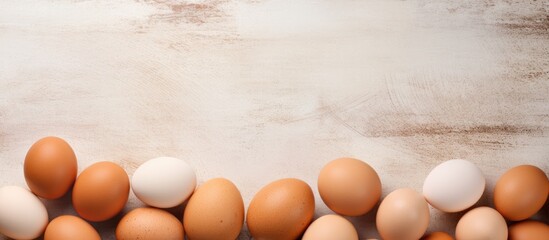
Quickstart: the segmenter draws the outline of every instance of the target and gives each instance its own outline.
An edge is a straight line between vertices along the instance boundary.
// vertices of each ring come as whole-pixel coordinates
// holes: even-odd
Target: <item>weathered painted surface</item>
[[[549,172],[549,4],[545,1],[470,0],[364,1],[294,0],[268,1],[203,0],[187,1],[4,1],[0,4],[0,185],[25,185],[22,166],[26,151],[35,140],[47,135],[56,135],[69,140],[78,155],[80,171],[95,161],[111,160],[124,166],[130,176],[139,164],[151,158],[164,155],[187,159],[196,168],[200,181],[220,176],[231,179],[241,189],[246,205],[262,185],[279,178],[299,177],[315,188],[318,171],[328,161],[341,156],[353,156],[369,162],[381,174],[384,196],[398,187],[412,187],[420,192],[424,176],[439,162],[453,158],[466,158],[480,165],[488,180],[487,191],[479,204],[491,205],[492,189],[498,176],[509,167],[530,162]],[[434,209],[429,230],[452,231],[460,214],[442,214]],[[377,236],[374,225],[375,212],[353,220],[363,239]],[[51,217],[74,212],[68,197],[47,203]],[[95,225],[106,239],[113,239],[115,220]],[[318,216],[329,212],[315,191]],[[142,204],[132,195],[125,211]],[[543,218],[548,221],[549,210],[546,206]],[[250,239],[244,229],[240,239]],[[179,217],[181,209],[173,209]]]

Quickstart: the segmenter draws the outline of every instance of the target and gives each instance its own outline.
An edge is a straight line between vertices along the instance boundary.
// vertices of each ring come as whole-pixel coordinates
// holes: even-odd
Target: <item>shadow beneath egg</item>
[[[126,213],[125,211],[122,211],[112,218],[108,220],[100,222],[94,222],[86,221],[88,222],[98,231],[101,236],[103,240],[115,239],[115,233],[117,225],[120,220]]]
[[[381,200],[368,212],[364,215],[355,217],[351,217],[345,216],[344,217],[353,223],[353,224],[357,230],[360,239],[381,239],[377,231],[376,224],[376,217],[377,213]]]
[[[73,215],[77,216],[77,214],[73,207],[72,202],[72,186],[71,188],[65,195],[60,198],[51,200],[49,199],[39,198],[42,202],[46,208],[48,212],[48,216],[50,221],[55,218],[59,216],[66,215]]]
[[[469,209],[461,212],[451,213],[447,213],[439,210],[429,205],[430,217],[430,221],[428,229],[425,234],[425,235],[429,234],[433,232],[437,232],[439,231],[447,233],[452,236],[456,235],[455,234],[455,229],[459,220]]]
[[[183,217],[184,210],[188,202],[188,200],[186,200],[186,201],[179,205],[171,208],[167,208],[161,209],[170,213],[176,217],[179,221],[182,221]]]
[[[248,240],[252,239],[252,237],[247,227],[247,226],[246,222],[244,222],[240,233],[238,237],[237,236],[237,240]]]
[[[549,201],[546,201],[543,207],[535,214],[530,218],[528,219],[530,219],[542,222],[546,224],[549,224]]]

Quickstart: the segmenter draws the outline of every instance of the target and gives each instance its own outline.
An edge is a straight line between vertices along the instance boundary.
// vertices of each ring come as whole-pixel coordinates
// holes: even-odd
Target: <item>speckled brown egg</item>
[[[549,240],[549,225],[541,222],[530,220],[519,222],[514,224],[509,227],[509,240]]]
[[[128,176],[123,168],[116,164],[111,162],[99,162],[90,166],[81,173],[78,177],[73,188],[72,199],[73,205],[77,213],[83,218],[90,221],[103,221],[112,218],[123,209],[128,199],[130,186]]]
[[[72,240],[76,239],[81,240],[101,240],[101,238],[97,231],[88,223],[84,220],[78,217],[69,215],[64,215],[56,218],[51,221],[48,225],[45,231],[44,236],[44,240]]]
[[[549,194],[549,181],[544,171],[535,166],[529,165],[523,165],[512,168],[504,173],[497,182],[494,191],[494,200],[495,208],[507,219],[514,221],[518,221],[526,219],[532,216],[540,210],[546,201]]]
[[[134,240],[138,239],[143,240],[156,240],[160,239],[165,240],[184,240],[184,231],[182,223],[173,215],[163,210],[155,208],[137,208],[126,214],[119,222],[116,229],[116,240]]]
[[[254,239],[282,240],[297,239],[306,229],[311,222],[313,218],[315,206],[313,193],[308,184],[298,179],[289,178],[275,181],[262,188],[254,197],[249,205],[247,215],[247,224],[249,231]]]
[[[224,240],[233,240],[237,238],[243,225],[244,219],[244,205],[242,197],[236,186],[229,180],[222,178],[216,178],[208,181],[198,187],[190,198],[184,211],[183,222],[185,231],[189,239],[194,240],[207,240],[211,239]]]
[[[24,163],[24,173],[25,179],[31,191],[40,197],[48,199],[56,199],[65,195],[72,186],[77,176],[77,160],[74,152],[70,145],[62,139],[57,137],[45,137],[34,143],[28,151]]]
[[[330,209],[339,214],[350,216],[357,216],[365,214],[373,208],[379,200],[381,196],[381,182],[379,176],[373,168],[365,162],[351,158],[341,158],[332,161],[325,165],[321,171],[318,178],[318,189],[322,199]]]
[[[421,240],[454,240],[454,238],[447,233],[443,232],[433,232],[421,238]]]

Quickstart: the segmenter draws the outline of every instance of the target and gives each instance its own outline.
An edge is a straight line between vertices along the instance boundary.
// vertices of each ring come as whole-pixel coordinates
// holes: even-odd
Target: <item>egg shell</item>
[[[376,225],[381,237],[385,240],[416,240],[423,236],[429,224],[429,207],[423,196],[414,190],[407,188],[402,188],[392,192],[384,198],[379,207],[376,217]]]
[[[437,166],[429,173],[424,182],[423,189],[423,194],[428,202],[434,207],[445,212],[457,212],[462,211],[474,205],[481,197],[485,188],[485,179],[481,170],[474,164],[466,160],[460,159],[454,159],[442,163]]]
[[[433,232],[421,238],[421,240],[454,240],[454,238],[448,234],[444,232]]]
[[[48,199],[56,199],[61,197],[67,193],[74,183],[77,175],[77,160],[74,152],[70,145],[62,139],[57,137],[45,137],[34,143],[28,151],[24,163],[24,173],[25,179],[31,191],[40,197]]]
[[[132,189],[136,196],[143,202],[151,206],[162,208],[169,208],[177,206],[187,200],[196,188],[196,176],[192,167],[185,161],[180,159],[169,157],[159,157],[147,161],[139,166],[134,173],[132,177]]]
[[[183,222],[185,231],[189,239],[196,240],[206,240],[210,239],[225,240],[233,240],[237,238],[242,228],[244,221],[244,205],[242,197],[236,186],[229,180],[222,178],[216,178],[208,181],[203,184],[193,193],[186,206],[184,211]]]
[[[110,219],[120,212],[124,207],[128,199],[130,187],[128,176],[122,167],[114,163],[105,161],[96,163],[90,166],[81,173],[78,177],[73,188],[72,199],[73,205],[77,213],[84,219],[95,222]]]
[[[358,234],[353,224],[346,219],[338,215],[329,214],[321,217],[316,220],[308,227],[303,236],[301,240],[332,240],[336,239],[341,240],[358,240]]]
[[[549,180],[543,171],[537,167],[530,165],[522,165],[510,169],[501,176],[497,182],[494,191],[494,200],[495,208],[507,219],[514,221],[518,221],[526,219],[532,216],[540,210],[546,201],[549,194]]]
[[[508,236],[507,224],[501,214],[494,209],[487,207],[479,207],[469,211],[464,215],[461,218],[458,222],[456,229],[456,240],[506,240]]]
[[[381,196],[381,181],[377,173],[371,166],[364,162],[357,159],[349,158],[341,158],[332,161],[325,165],[321,171],[318,178],[318,188],[321,198],[328,207],[335,212],[343,215],[352,216],[358,216],[368,213],[377,203]]]
[[[514,224],[509,227],[509,240],[549,240],[549,225],[541,222],[530,220],[519,222]]]
[[[43,203],[33,194],[29,190],[16,186],[7,186],[0,188],[0,232],[10,238],[17,239],[34,239],[40,236],[44,231],[48,222],[48,213]]]
[[[101,240],[101,238],[97,231],[88,223],[84,220],[78,217],[70,215],[64,215],[56,218],[51,221],[46,228],[44,235],[44,240],[72,240],[76,239],[81,240]]]
[[[313,219],[315,206],[313,193],[308,184],[298,179],[288,178],[275,181],[262,188],[253,198],[249,204],[246,221],[250,233],[254,239],[284,240],[291,239],[297,239],[306,229]]]
[[[126,214],[119,222],[116,229],[116,240],[133,240],[137,239],[144,240],[156,240],[160,239],[165,240],[184,240],[184,231],[183,226],[177,218],[171,214],[163,210],[155,208],[137,208]]]

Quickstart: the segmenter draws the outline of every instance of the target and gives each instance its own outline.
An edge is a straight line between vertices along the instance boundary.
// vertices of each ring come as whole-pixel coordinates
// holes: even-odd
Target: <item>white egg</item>
[[[7,186],[0,188],[0,232],[10,238],[19,239],[34,239],[40,236],[44,231],[48,223],[48,213],[43,203],[33,194],[29,190],[16,186]]]
[[[195,188],[197,182],[195,173],[192,167],[185,161],[180,159],[169,157],[160,157],[149,160],[138,167],[132,177],[131,185],[133,191],[138,198],[145,203],[151,206],[161,208],[167,208],[174,207],[182,203],[191,195]]]
[[[433,169],[425,179],[423,187],[423,194],[427,201],[434,207],[445,212],[458,212],[466,209],[472,206],[479,200],[483,193],[485,188],[485,179],[481,170],[475,165],[467,160],[459,159],[455,159],[441,163]]]

